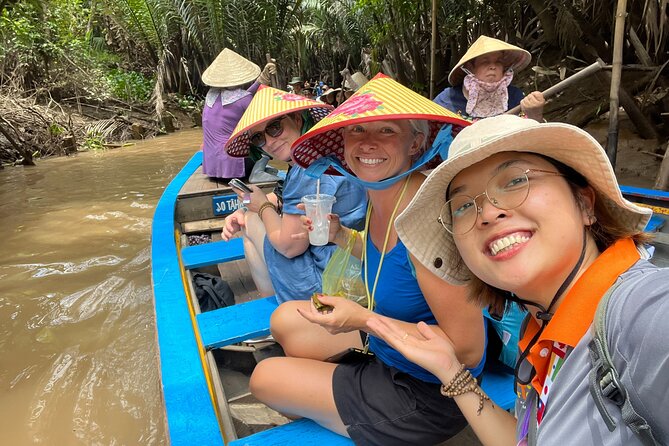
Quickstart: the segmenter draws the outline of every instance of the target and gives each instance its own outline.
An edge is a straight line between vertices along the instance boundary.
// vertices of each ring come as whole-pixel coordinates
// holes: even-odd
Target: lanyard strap
[[[375,279],[372,288],[371,295],[369,289],[367,251],[367,240],[370,236],[369,227],[371,216],[372,204],[370,203],[367,210],[365,222],[365,235],[363,238],[363,247],[362,258],[364,265],[364,272],[365,286],[368,302],[368,310],[373,310],[374,306],[374,297],[387,247],[391,230],[393,226],[394,220],[398,209],[407,189],[411,175],[409,175],[406,179],[399,198],[396,203],[387,226],[386,232]]]

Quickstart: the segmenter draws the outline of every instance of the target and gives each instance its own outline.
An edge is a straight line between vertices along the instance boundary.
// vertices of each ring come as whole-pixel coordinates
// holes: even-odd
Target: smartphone
[[[365,351],[357,348],[349,348],[326,359],[326,362],[344,364],[353,364],[362,362],[370,359],[374,357],[374,353]]]
[[[240,180],[236,178],[232,178],[234,179],[230,179],[228,184],[234,188],[240,190],[245,193],[252,193],[252,190],[245,184]]]
[[[314,293],[311,298],[314,305],[317,310],[321,313],[333,311],[334,307],[329,305],[323,304],[318,298],[318,293]]]

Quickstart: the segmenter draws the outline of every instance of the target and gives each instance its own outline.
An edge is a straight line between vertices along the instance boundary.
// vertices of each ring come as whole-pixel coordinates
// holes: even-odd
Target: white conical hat
[[[250,61],[229,49],[225,48],[205,71],[202,76],[202,82],[209,86],[222,88],[242,85],[256,80],[262,71],[259,66]]]

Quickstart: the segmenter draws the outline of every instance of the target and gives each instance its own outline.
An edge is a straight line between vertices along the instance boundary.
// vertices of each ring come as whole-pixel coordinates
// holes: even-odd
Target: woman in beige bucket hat
[[[516,367],[517,419],[492,404],[462,368],[449,341],[436,335],[423,323],[418,334],[406,336],[401,328],[378,318],[367,325],[406,356],[436,374],[444,384],[443,394],[454,399],[483,443],[496,445],[537,444],[546,445],[577,444],[627,445],[666,444],[669,439],[669,417],[663,415],[669,405],[669,375],[656,369],[669,363],[669,349],[665,341],[669,333],[669,269],[660,269],[645,260],[646,252],[640,245],[649,238],[643,231],[652,211],[624,200],[604,150],[588,133],[572,125],[557,123],[543,124],[512,116],[501,116],[482,120],[465,129],[453,140],[448,159],[432,172],[396,223],[397,232],[414,256],[430,270],[451,283],[468,283],[470,298],[484,305],[501,306],[508,300],[528,307],[529,313],[519,345],[521,353]],[[591,364],[589,346],[593,338],[591,327],[599,301],[608,294],[611,303],[605,311],[610,355],[619,373],[618,382],[625,386],[631,406],[621,409],[604,397],[598,399],[600,370]],[[651,429],[640,427],[638,436],[622,419],[650,425]]]
[[[451,86],[442,91],[434,100],[438,104],[467,118],[484,118],[499,115],[519,105],[527,117],[540,122],[543,120],[543,109],[545,102],[543,95],[536,90],[525,97],[520,89],[510,85],[515,72],[527,67],[532,59],[528,51],[500,40],[485,36],[480,36],[450,72],[448,79]]]

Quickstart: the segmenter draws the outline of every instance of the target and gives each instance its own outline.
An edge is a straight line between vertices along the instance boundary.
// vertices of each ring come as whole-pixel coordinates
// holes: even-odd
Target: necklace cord
[[[554,296],[546,310],[539,304],[526,301],[516,297],[512,299],[523,304],[529,304],[537,306],[541,309],[535,315],[537,319],[541,320],[541,326],[540,328],[523,351],[517,361],[514,370],[515,380],[522,385],[526,385],[530,383],[536,374],[534,366],[527,380],[521,380],[519,376],[520,367],[529,354],[531,349],[535,344],[552,317],[551,309],[565,290],[572,282],[584,260],[586,249],[587,235],[587,231],[584,227],[582,250],[579,259],[568,276],[564,281]]]
[[[409,175],[405,181],[404,185],[389,220],[387,227],[380,259],[372,289],[371,295],[369,289],[367,251],[367,240],[370,236],[369,230],[369,226],[371,218],[372,204],[370,203],[367,210],[365,222],[365,233],[363,239],[363,244],[362,259],[364,266],[364,274],[365,286],[368,302],[367,308],[371,311],[374,307],[374,297],[387,247],[392,226],[397,212],[407,189],[411,175]]]

